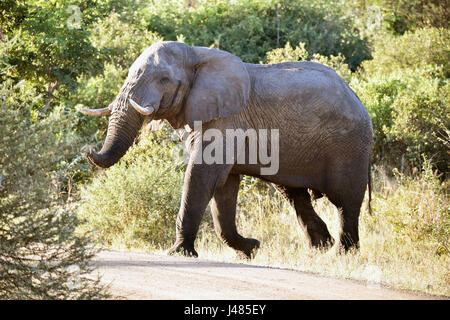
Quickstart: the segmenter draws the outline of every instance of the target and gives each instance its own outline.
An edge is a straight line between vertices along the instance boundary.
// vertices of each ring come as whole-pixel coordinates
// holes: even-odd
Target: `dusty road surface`
[[[114,251],[101,251],[94,260],[94,264],[101,275],[104,282],[110,284],[111,293],[126,299],[185,299],[192,300],[201,299],[210,300],[221,299],[252,300],[257,299],[276,300],[289,299],[293,300],[314,299],[383,299],[387,300],[404,299],[432,299],[436,297],[416,294],[411,292],[388,289],[379,285],[364,282],[330,278],[297,271],[237,264],[217,262],[199,259],[130,252]]]

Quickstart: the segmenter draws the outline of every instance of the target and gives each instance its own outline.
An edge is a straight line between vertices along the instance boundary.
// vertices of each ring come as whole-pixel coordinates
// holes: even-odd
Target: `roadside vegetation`
[[[412,1],[345,1],[241,0],[205,1],[49,0],[0,0],[0,298],[66,298],[81,299],[106,297],[106,290],[90,274],[89,262],[98,247],[132,250],[163,251],[173,244],[185,166],[179,142],[166,124],[160,132],[142,131],[138,141],[118,164],[106,170],[92,168],[81,155],[90,148],[99,148],[105,136],[108,119],[87,117],[74,111],[76,106],[94,108],[107,106],[120,88],[131,64],[143,49],[160,40],[179,40],[188,44],[220,48],[232,52],[247,62],[258,63],[310,60],[329,65],[341,75],[358,95],[371,115],[375,135],[372,152],[372,214],[368,213],[367,198],[363,205],[360,221],[361,251],[341,254],[336,248],[323,252],[308,248],[294,211],[273,187],[250,177],[242,177],[238,209],[238,229],[243,235],[261,240],[261,247],[253,261],[242,261],[216,237],[209,212],[205,214],[195,247],[202,258],[290,268],[435,294],[450,296],[450,215],[448,166],[450,157],[449,62],[450,42],[448,9],[445,2],[416,0]],[[336,239],[339,225],[337,210],[325,198],[314,201],[314,205]]]

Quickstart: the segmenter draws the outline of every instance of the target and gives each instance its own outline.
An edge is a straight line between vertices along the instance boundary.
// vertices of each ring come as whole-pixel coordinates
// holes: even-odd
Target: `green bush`
[[[397,183],[393,186],[385,186],[383,191],[378,194],[378,199],[376,199],[374,217],[379,221],[372,221],[379,224],[383,219],[385,224],[391,226],[393,235],[400,241],[406,239],[419,245],[426,243],[434,248],[437,255],[446,254],[450,253],[449,233],[450,219],[449,203],[446,194],[448,190],[448,182],[442,182],[438,174],[433,168],[430,160],[424,157],[422,164],[415,176],[402,174],[398,170],[394,169],[394,178]],[[381,183],[384,179],[379,179]]]
[[[77,77],[84,75],[91,76],[101,71],[102,66],[97,49],[93,47],[89,39],[89,31],[79,25],[70,23],[71,19],[68,1],[62,1],[58,5],[45,1],[20,1],[15,5],[10,7],[11,11],[7,14],[9,21],[4,22],[4,16],[0,15],[2,33],[0,43],[0,66],[3,70],[0,74],[0,80],[13,79],[17,82],[27,80],[39,89],[39,92],[46,95],[46,101],[39,108],[41,112],[40,117],[44,116],[51,103],[59,94],[66,95],[74,91],[77,85]],[[84,16],[84,20],[88,21],[90,17],[88,8]],[[5,11],[3,1],[0,5],[0,11]],[[82,0],[79,4],[85,10]],[[3,32],[4,25],[6,33]]]
[[[305,43],[301,42],[297,47],[293,48],[288,41],[285,46],[281,48],[274,49],[266,53],[266,60],[268,64],[277,63],[291,61],[299,61],[308,60],[309,54],[305,47]]]
[[[310,55],[306,49],[305,43],[300,43],[295,49],[291,47],[289,41],[284,48],[278,48],[267,52],[267,59],[266,59],[268,63],[277,63],[287,61],[297,61],[308,60],[320,63],[328,66],[337,72],[346,82],[350,82],[352,77],[352,73],[348,65],[344,62],[345,58],[339,53],[338,56],[332,56],[328,57],[317,54]]]
[[[381,35],[374,43],[372,55],[374,59],[366,61],[362,64],[366,77],[370,77],[375,73],[389,74],[399,70],[410,69],[413,73],[415,69],[421,69],[428,68],[431,75],[446,78],[450,77],[450,33],[448,29],[428,28],[420,29],[415,32],[408,32],[401,36]]]
[[[402,34],[407,31],[413,31],[417,28],[421,28],[430,26],[440,28],[440,27],[447,28],[449,19],[448,4],[446,1],[436,0],[356,0],[356,1],[361,9],[366,10],[371,7],[377,6],[383,15],[382,23],[384,29],[394,34]]]
[[[62,112],[52,114],[45,119],[37,122],[32,121],[32,106],[41,103],[42,97],[31,87],[24,82],[14,85],[12,81],[5,81],[0,87],[0,299],[95,299],[107,297],[98,280],[90,280],[92,268],[88,264],[96,252],[92,247],[92,242],[86,234],[75,233],[80,223],[71,206],[71,198],[67,180],[83,171],[83,167],[72,161],[77,149],[78,138],[71,130],[72,120],[69,115]],[[72,167],[63,164],[71,161]]]
[[[374,131],[374,160],[384,160],[389,164],[398,168],[421,168],[422,155],[427,155],[441,172],[447,172],[450,159],[448,150],[449,142],[450,115],[448,108],[449,103],[448,99],[449,87],[448,81],[427,77],[427,71],[416,70],[415,73],[404,71],[385,76],[381,75],[372,77],[367,81],[354,78],[351,84],[371,115]]]
[[[74,95],[66,96],[63,103],[74,112],[76,106],[84,108],[102,108],[107,106],[113,102],[120,88],[123,84],[127,75],[128,70],[118,67],[111,63],[105,63],[103,73],[97,75],[92,77],[79,77],[79,85]],[[81,114],[77,112],[76,116],[79,120],[75,129],[85,136],[96,134],[99,140],[106,131],[108,121],[108,117],[94,117]]]
[[[110,245],[129,248],[138,247],[166,247],[172,244],[175,238],[175,223],[180,203],[183,178],[183,166],[178,166],[172,160],[172,149],[176,143],[167,138],[168,128],[161,132],[142,134],[140,142],[132,147],[119,163],[104,172],[100,172],[82,191],[79,212],[82,217],[86,218],[89,229],[93,229],[98,237],[98,241]]]
[[[92,26],[90,39],[93,46],[97,49],[101,51],[104,56],[103,59],[110,63],[114,64],[117,68],[128,69],[134,61],[142,52],[146,48],[154,43],[163,40],[158,34],[151,32],[134,23],[128,23],[123,21],[122,16],[117,13],[113,13]]]
[[[165,40],[177,40],[182,34],[185,42],[191,45],[212,46],[231,52],[240,57],[244,62],[258,63],[263,61],[267,51],[283,46],[288,42],[293,43],[306,42],[306,48],[311,54],[316,53],[326,56],[342,54],[353,70],[364,60],[370,57],[366,41],[360,37],[358,30],[353,26],[351,18],[342,18],[343,6],[340,2],[311,1],[301,2],[289,0],[277,1],[258,0],[256,1],[200,1],[192,8],[187,8],[183,2],[177,1],[158,2],[148,7],[149,13],[146,17],[149,30],[155,31],[164,36]],[[275,3],[279,3],[278,10]]]

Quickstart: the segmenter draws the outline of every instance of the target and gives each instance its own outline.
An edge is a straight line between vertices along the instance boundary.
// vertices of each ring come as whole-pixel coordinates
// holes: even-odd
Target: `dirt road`
[[[295,300],[312,299],[385,299],[389,300],[402,299],[433,299],[434,296],[420,295],[409,292],[389,289],[376,284],[350,280],[336,279],[290,270],[217,262],[198,259],[129,252],[111,251],[102,251],[93,261],[105,284],[110,282],[112,294],[128,299],[186,299],[190,300],[203,299],[209,300],[220,299],[228,300],[232,299],[245,300],[263,299],[272,300],[291,299]]]

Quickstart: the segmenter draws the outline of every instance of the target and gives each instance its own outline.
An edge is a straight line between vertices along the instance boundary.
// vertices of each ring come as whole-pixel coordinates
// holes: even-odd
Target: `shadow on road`
[[[98,267],[102,267],[106,266],[111,267],[153,267],[158,268],[162,267],[167,268],[165,267],[181,268],[185,267],[196,268],[235,268],[239,269],[243,268],[250,269],[263,269],[268,267],[250,265],[218,262],[203,260],[198,260],[193,258],[186,261],[172,261],[168,260],[148,261],[139,261],[117,260],[99,260],[93,261],[93,265]]]

